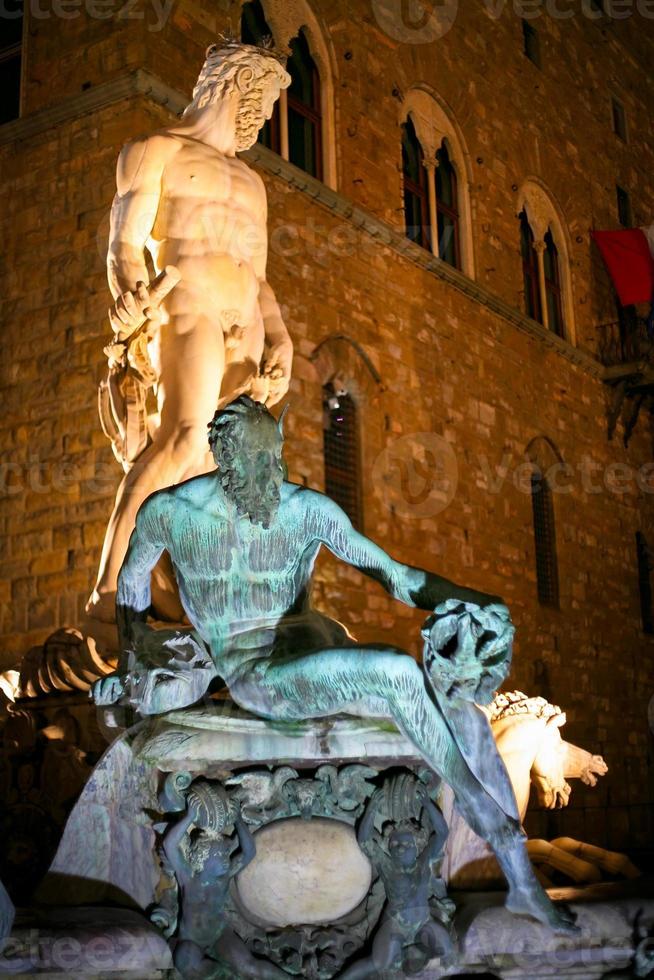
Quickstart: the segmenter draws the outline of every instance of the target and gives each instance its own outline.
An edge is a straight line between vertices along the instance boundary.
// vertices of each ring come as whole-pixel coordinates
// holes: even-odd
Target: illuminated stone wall
[[[597,325],[616,319],[608,282],[589,240],[590,227],[616,228],[615,183],[632,192],[636,225],[650,223],[654,191],[648,107],[653,22],[539,19],[543,70],[523,57],[521,22],[509,8],[495,20],[478,4],[465,4],[448,33],[432,44],[401,43],[382,28],[369,1],[314,3],[330,54],[335,95],[336,193],[316,185],[265,153],[259,163],[269,190],[272,243],[269,270],[297,347],[288,431],[290,477],[323,487],[321,385],[335,373],[357,399],[361,419],[365,531],[397,557],[504,596],[519,627],[513,685],[561,704],[568,712],[567,738],[606,756],[612,772],[595,792],[578,787],[562,827],[571,835],[616,847],[645,846],[651,837],[652,774],[648,767],[647,703],[654,690],[653,640],[641,632],[635,538],[640,529],[654,541],[652,498],[641,476],[652,455],[652,428],[644,415],[625,450],[622,425],[609,444],[606,419],[610,393],[602,379]],[[91,586],[119,472],[97,422],[96,397],[108,327],[103,257],[118,149],[127,138],[169,123],[176,98],[190,91],[206,47],[230,19],[236,27],[238,4],[176,1],[162,30],[152,31],[153,8],[142,5],[143,20],[55,17],[32,21],[26,47],[25,118],[0,129],[3,355],[1,360],[3,497],[0,501],[0,665],[6,666],[59,625],[75,625]],[[476,284],[429,269],[428,255],[403,243],[399,129],[402,95],[418,82],[432,88],[451,112],[468,152]],[[524,317],[518,231],[518,190],[528,176],[542,180],[567,221],[577,346],[548,338]],[[381,639],[418,653],[421,615],[400,606],[353,571],[321,558],[316,593],[322,607],[344,621],[362,640]],[[554,494],[562,608],[546,609],[537,601],[531,502],[524,488],[526,449],[532,443],[542,453],[548,439],[573,473],[558,478],[570,491]],[[414,464],[418,445],[449,466],[452,491],[423,501],[424,482]],[[625,103],[631,141],[624,145],[611,131],[610,92]],[[166,107],[166,90],[135,79],[139,68],[174,89]],[[437,489],[445,486],[436,465],[426,476]]]

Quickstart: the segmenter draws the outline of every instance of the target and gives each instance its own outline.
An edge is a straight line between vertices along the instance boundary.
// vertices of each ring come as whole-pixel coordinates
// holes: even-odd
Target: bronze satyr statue
[[[151,600],[150,574],[165,548],[172,559],[181,598],[190,621],[211,652],[216,672],[224,679],[236,704],[257,715],[279,722],[330,716],[338,713],[392,720],[434,771],[452,787],[458,807],[471,827],[490,844],[509,883],[508,909],[531,916],[561,932],[574,929],[567,913],[553,906],[533,874],[509,777],[496,749],[488,720],[474,702],[489,701],[509,668],[513,631],[508,610],[498,598],[453,584],[438,575],[397,562],[353,527],[344,512],[325,495],[284,480],[282,429],[265,407],[244,395],[213,417],[208,437],[218,469],[151,495],[140,509],[118,584],[117,616],[122,650],[129,649],[134,624],[146,619]],[[323,545],[344,561],[378,581],[397,600],[432,613],[425,626],[426,670],[405,652],[385,644],[357,645],[338,623],[311,609],[309,593],[314,562]],[[98,682],[93,693],[98,704],[116,703],[124,694],[127,666],[124,662],[117,673]]]

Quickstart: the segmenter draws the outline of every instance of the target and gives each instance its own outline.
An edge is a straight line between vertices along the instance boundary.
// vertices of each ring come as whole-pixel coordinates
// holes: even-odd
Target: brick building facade
[[[365,532],[398,558],[505,597],[518,627],[512,686],[550,698],[568,711],[567,738],[606,757],[611,772],[596,791],[578,787],[560,824],[540,819],[539,832],[557,831],[618,848],[645,849],[651,839],[653,786],[646,706],[654,690],[654,639],[643,630],[641,600],[647,604],[647,569],[639,566],[635,535],[653,538],[652,427],[644,414],[625,448],[623,425],[633,403],[628,399],[611,441],[606,424],[626,348],[620,346],[613,289],[589,236],[591,228],[618,228],[618,188],[628,192],[634,225],[650,225],[654,203],[653,75],[654,25],[647,9],[618,20],[596,3],[569,3],[573,16],[520,17],[519,5],[481,2],[440,5],[453,22],[409,19],[408,6],[384,0],[264,2],[260,6],[279,46],[302,30],[320,78],[320,180],[264,146],[248,154],[268,185],[271,241],[269,272],[296,346],[287,454],[291,478],[324,489],[325,398],[345,389],[357,408],[360,521]],[[134,5],[62,2],[47,8],[29,3],[19,54],[22,74],[20,118],[0,126],[3,357],[1,362],[3,495],[0,501],[0,647],[3,667],[61,625],[77,623],[92,584],[104,531],[120,473],[97,421],[96,394],[108,329],[104,258],[117,152],[128,138],[167,124],[186,103],[207,47],[221,30],[240,30],[239,0],[176,0],[162,6],[143,0]],[[446,143],[456,181],[460,269],[407,238],[401,128],[410,117],[427,164]],[[421,614],[402,607],[352,570],[324,557],[319,564],[317,599],[363,640],[393,641],[419,655]],[[524,210],[536,243],[550,234],[556,246],[561,328],[540,309],[545,326],[529,316],[519,220]],[[557,595],[546,598],[538,583],[531,477],[537,466],[551,488],[542,575],[556,559]],[[443,194],[443,175],[427,170],[427,180]]]

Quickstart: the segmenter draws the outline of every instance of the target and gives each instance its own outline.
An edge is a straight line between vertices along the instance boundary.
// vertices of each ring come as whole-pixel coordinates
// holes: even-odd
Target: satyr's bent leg
[[[240,681],[228,681],[230,692],[236,701],[248,710],[279,720],[292,720],[330,715],[341,712],[366,717],[380,717],[392,719],[423,756],[431,768],[451,785],[459,805],[476,832],[498,845],[522,838],[522,832],[516,821],[509,821],[497,803],[480,785],[469,769],[447,726],[444,718],[427,691],[422,670],[410,656],[391,649],[360,647],[342,650],[327,650],[297,658],[263,662]],[[485,806],[480,806],[480,793],[488,802],[488,815]]]
[[[231,929],[225,929],[215,946],[215,953],[223,959],[225,963],[231,964],[235,970],[234,977],[252,980],[283,980],[288,977],[287,973],[270,962],[259,959],[252,954],[242,939]]]
[[[255,713],[279,720],[295,720],[329,715],[341,712],[361,716],[390,718],[415,746],[431,768],[451,786],[460,809],[471,828],[492,846],[510,885],[509,905],[513,910],[529,913],[557,928],[567,928],[568,920],[560,917],[537,882],[527,855],[524,833],[518,821],[509,817],[471,772],[441,713],[428,692],[422,670],[410,656],[390,648],[355,648],[326,650],[302,656],[261,661],[239,677],[228,679],[229,691],[239,704]]]

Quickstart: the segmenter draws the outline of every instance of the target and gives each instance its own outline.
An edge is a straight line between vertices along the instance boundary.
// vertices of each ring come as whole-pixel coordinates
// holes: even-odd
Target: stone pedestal
[[[155,927],[142,914],[127,909],[94,907],[73,909],[43,909],[19,914],[11,937],[0,954],[0,974],[38,975],[44,978],[78,976],[90,980],[118,980],[158,980],[171,976],[172,958],[168,944]]]
[[[480,973],[508,980],[532,980],[538,978],[590,980],[647,977],[654,972],[654,942],[651,938],[654,928],[654,880],[642,878],[626,883],[594,885],[579,889],[571,888],[551,889],[547,892],[553,900],[565,902],[574,912],[580,932],[576,937],[561,937],[532,921],[514,916],[503,908],[503,893],[454,893],[458,908],[455,923],[459,941],[458,963],[434,976],[459,976],[462,972]]]
[[[291,975],[327,978],[339,975],[346,963],[364,952],[377,928],[392,880],[388,848],[394,829],[404,835],[401,846],[415,849],[416,860],[436,842],[436,832],[427,815],[428,810],[442,821],[434,804],[423,801],[439,789],[410,744],[388,723],[341,717],[281,726],[250,716],[226,701],[150,719],[123,733],[101,759],[71,815],[52,868],[39,894],[43,901],[72,904],[117,901],[147,909],[166,937],[189,939],[207,955],[222,960],[224,951],[202,937],[220,935],[228,947],[272,962]],[[420,874],[435,881],[426,891],[411,927],[416,933],[434,918],[445,937],[449,912],[444,886],[425,856]],[[230,855],[249,852],[242,868]],[[430,957],[422,951],[417,956],[424,966]],[[438,850],[447,836],[444,821]]]
[[[512,979],[571,976],[595,980],[630,967],[642,936],[654,929],[651,883],[636,881],[618,891],[609,887],[552,895],[573,904],[581,930],[579,936],[562,938],[528,920],[515,917],[503,907],[504,893],[456,894],[456,916],[438,874],[444,841],[430,800],[438,791],[411,745],[388,723],[344,717],[282,725],[251,717],[226,701],[150,719],[123,733],[101,759],[71,815],[55,861],[41,891],[41,899],[62,906],[113,901],[141,909],[140,926],[148,931],[145,910],[159,929],[156,958],[139,977],[158,975],[167,938],[181,976],[198,976],[185,966],[191,949],[210,971],[212,961],[239,963],[235,976],[249,976],[247,964],[267,961],[281,975],[314,978],[348,977],[353,963],[372,970],[355,976],[377,976],[371,956],[385,956],[383,923],[389,921],[389,902],[413,881],[404,912],[394,920],[405,931],[401,955],[384,975],[433,977],[480,973]],[[429,900],[420,906],[415,869],[407,878],[389,859],[395,841],[414,849],[418,860],[429,847]],[[108,923],[106,909],[83,912],[101,936]]]

